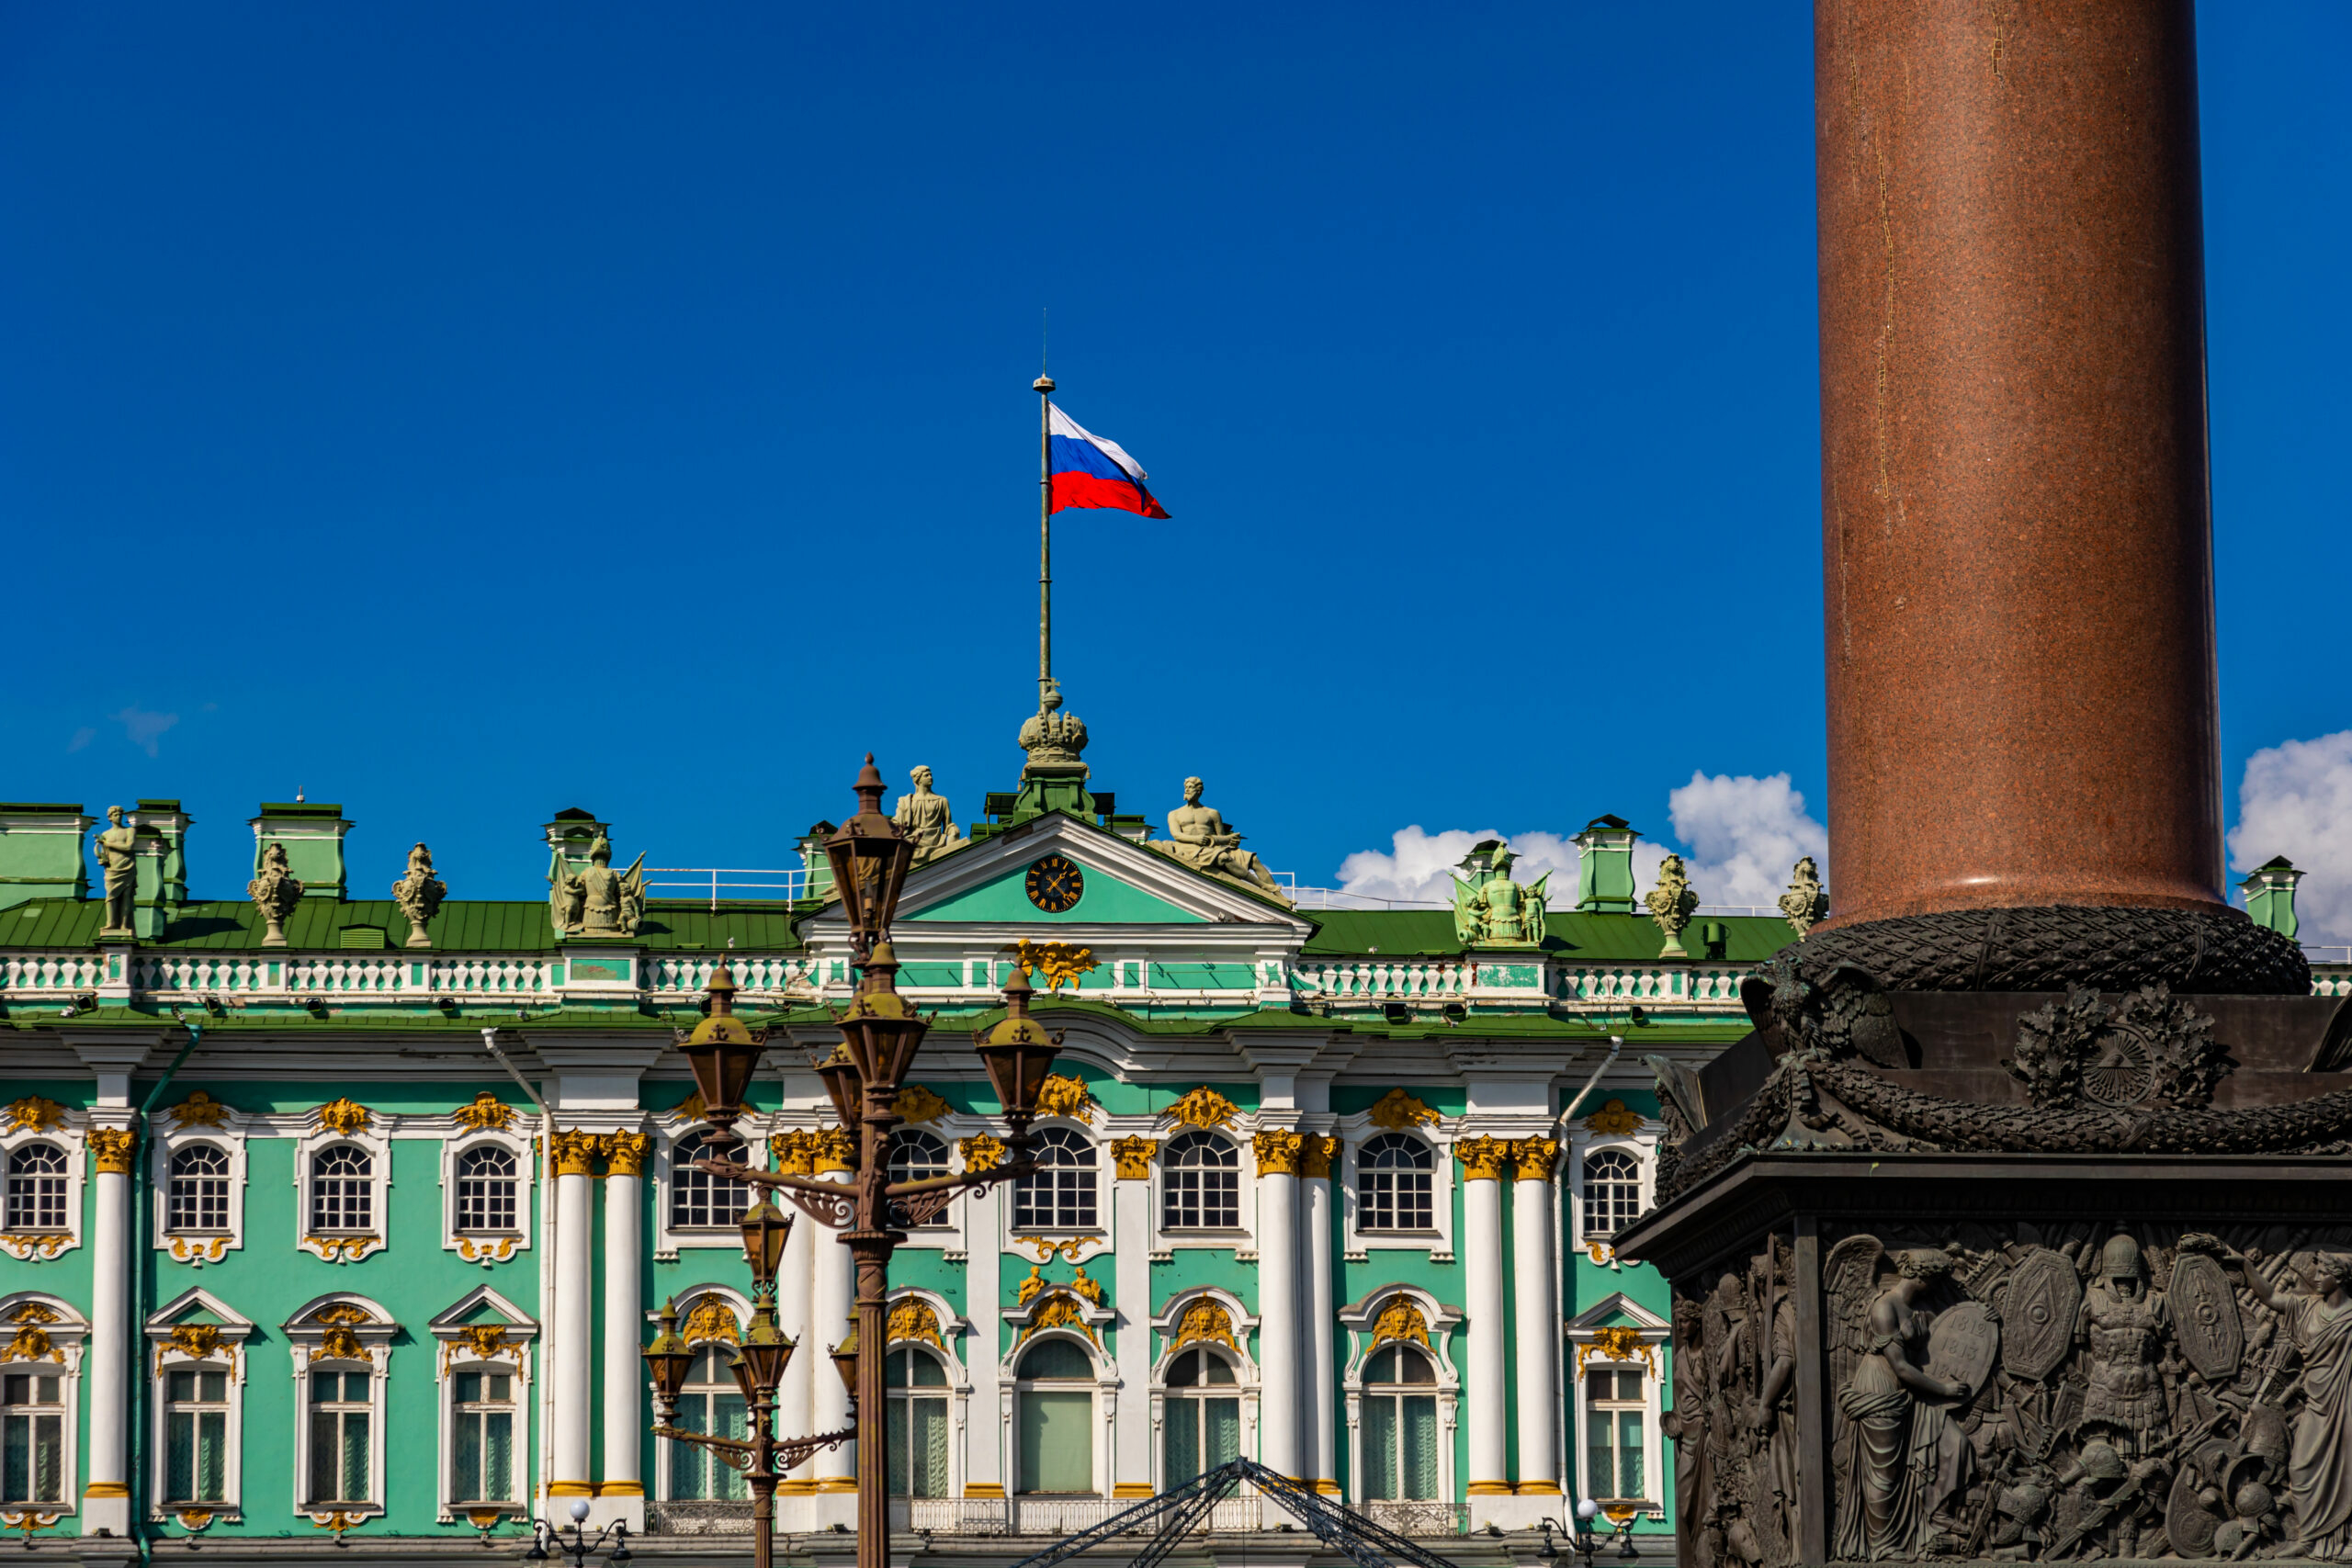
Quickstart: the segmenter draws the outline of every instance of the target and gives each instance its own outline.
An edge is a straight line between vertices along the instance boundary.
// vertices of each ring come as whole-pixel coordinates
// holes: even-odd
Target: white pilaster
[[[974,1329],[967,1343],[966,1365],[972,1389],[966,1404],[966,1427],[962,1434],[966,1496],[1003,1497],[1005,1487],[1000,1390],[1002,1334],[1002,1225],[999,1209],[1005,1189],[1001,1186],[966,1198],[968,1247],[966,1278],[967,1313]]]
[[[119,1126],[93,1126],[87,1135],[87,1155],[95,1168],[91,1240],[93,1265],[88,1359],[88,1462],[80,1520],[85,1535],[106,1533],[119,1539],[129,1534],[130,1510],[127,1462],[128,1403],[130,1372],[130,1198],[129,1172],[132,1133]]]
[[[1120,1179],[1114,1183],[1114,1221],[1117,1349],[1115,1363],[1124,1394],[1115,1405],[1114,1495],[1142,1497],[1154,1493],[1149,1390],[1152,1359],[1149,1238],[1151,1235],[1151,1182],[1147,1179]]]
[[[1328,1156],[1321,1163],[1322,1177],[1310,1174],[1318,1166],[1311,1161],[1303,1184],[1303,1221],[1306,1231],[1307,1378],[1313,1450],[1310,1478],[1318,1491],[1338,1495],[1335,1425],[1335,1406],[1338,1389],[1335,1345],[1335,1314],[1332,1247],[1333,1199]]]
[[[1264,1155],[1264,1140],[1283,1135],[1261,1132],[1261,1170],[1258,1197],[1258,1295],[1260,1320],[1260,1461],[1285,1476],[1300,1477],[1316,1456],[1300,1439],[1312,1429],[1302,1421],[1300,1365],[1300,1298],[1296,1221],[1298,1200],[1295,1149],[1287,1157],[1288,1169],[1272,1169]]]
[[[596,1368],[591,1343],[591,1292],[593,1288],[591,1136],[575,1131],[556,1134],[556,1224],[551,1261],[557,1291],[546,1373],[551,1389],[548,1475],[544,1513],[553,1526],[569,1528],[571,1501],[594,1495],[589,1444],[592,1380]]]
[[[778,1392],[778,1428],[786,1438],[812,1434],[830,1429],[820,1425],[814,1405],[815,1377],[820,1374],[838,1382],[825,1356],[830,1348],[814,1325],[811,1296],[817,1248],[837,1246],[834,1233],[789,1205],[789,1200],[779,1195],[776,1201],[795,1219],[776,1280],[779,1329],[798,1347],[788,1361]],[[812,1459],[786,1472],[777,1498],[779,1529],[787,1533],[805,1533],[811,1529],[806,1499],[813,1487],[816,1472]],[[808,1175],[805,1168],[792,1173]]]
[[[643,1532],[646,1495],[640,1463],[642,1440],[650,1415],[639,1337],[642,1328],[641,1269],[642,1167],[649,1138],[642,1133],[617,1134],[605,1186],[605,1309],[602,1366],[604,1444],[596,1515],[598,1520],[625,1519],[633,1534]],[[619,1139],[639,1139],[634,1156],[625,1156]]]
[[[1553,1211],[1550,1172],[1554,1150],[1549,1139],[1531,1139],[1520,1145],[1513,1190],[1513,1286],[1516,1325],[1513,1383],[1518,1400],[1516,1493],[1522,1498],[1561,1496],[1556,1423],[1560,1404],[1560,1360],[1563,1329],[1554,1301],[1557,1269],[1553,1241]]]
[[[1468,1490],[1475,1525],[1483,1523],[1485,1500],[1510,1495],[1506,1419],[1507,1348],[1500,1224],[1501,1185],[1497,1168],[1502,1156],[1497,1155],[1491,1163],[1464,1160],[1463,1260],[1467,1325],[1468,1382],[1464,1400],[1467,1426]]]
[[[854,1299],[854,1275],[848,1248],[839,1239],[842,1233],[822,1228],[813,1244],[812,1336],[808,1348],[821,1359],[848,1335]],[[855,1526],[855,1441],[822,1451],[815,1460],[816,1488],[811,1528],[823,1530],[834,1523]],[[811,1375],[817,1431],[832,1431],[849,1426],[849,1395],[828,1360],[822,1376]],[[819,1178],[846,1184],[852,1179],[850,1172],[819,1170]],[[861,1413],[867,1419],[879,1419],[879,1413]]]

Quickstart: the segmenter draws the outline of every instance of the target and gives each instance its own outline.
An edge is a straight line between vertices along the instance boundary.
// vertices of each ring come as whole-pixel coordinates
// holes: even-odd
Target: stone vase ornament
[[[392,897],[411,924],[411,931],[404,945],[414,950],[432,947],[427,927],[448,893],[445,883],[436,877],[429,850],[424,842],[417,843],[409,853],[406,874],[392,886]]]
[[[287,852],[282,843],[271,842],[264,850],[260,873],[248,883],[248,896],[262,913],[268,928],[262,945],[268,947],[285,947],[288,943],[282,925],[302,898],[305,886],[291,874]]]
[[[1690,956],[1679,939],[1680,931],[1687,927],[1699,906],[1699,899],[1688,880],[1683,858],[1669,853],[1659,867],[1658,886],[1645,896],[1645,905],[1665,936],[1661,958],[1679,959]]]

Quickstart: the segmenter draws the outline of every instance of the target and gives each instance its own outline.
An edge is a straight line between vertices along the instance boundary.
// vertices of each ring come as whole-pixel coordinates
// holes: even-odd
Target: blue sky
[[[1823,814],[1809,8],[1800,5],[1179,7],[429,6],[365,8],[225,4],[0,10],[1,507],[10,521],[12,678],[0,687],[6,798],[190,803],[198,894],[232,896],[248,872],[254,803],[293,794],[346,804],[356,886],[389,886],[423,837],[458,896],[536,896],[549,812],[586,805],[658,864],[779,865],[808,821],[839,815],[868,747],[895,783],[923,761],[967,818],[1017,773],[1013,732],[1034,702],[1035,427],[1040,307],[1066,407],[1143,460],[1173,521],[1066,513],[1057,536],[1057,673],[1092,733],[1095,782],[1159,820],[1191,773],[1272,865],[1320,884],[1405,828],[1565,832],[1608,810],[1729,865],[1742,808],[1784,837]],[[2345,267],[2352,168],[2342,76],[2352,12],[2334,4],[2209,6],[2200,34],[2225,767],[2233,790],[2251,755],[2348,728],[2329,584],[2344,580]],[[1783,774],[1795,795],[1729,797],[1691,779]]]

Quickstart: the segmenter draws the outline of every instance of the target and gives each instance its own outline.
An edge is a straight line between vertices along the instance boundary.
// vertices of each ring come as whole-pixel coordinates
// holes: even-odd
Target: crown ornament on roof
[[[1086,777],[1087,770],[1080,757],[1089,740],[1085,723],[1074,715],[1060,712],[1063,701],[1057,681],[1049,676],[1040,678],[1040,710],[1023,722],[1017,740],[1030,759],[1023,770],[1023,777],[1045,775]]]

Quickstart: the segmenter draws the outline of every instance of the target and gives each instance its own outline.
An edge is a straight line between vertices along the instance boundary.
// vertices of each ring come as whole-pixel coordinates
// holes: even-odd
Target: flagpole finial
[[[1041,394],[1048,394],[1055,389],[1056,384],[1049,376],[1041,375],[1033,384],[1033,389]]]

